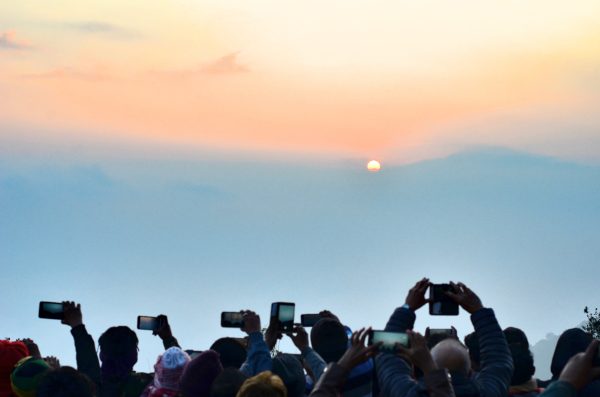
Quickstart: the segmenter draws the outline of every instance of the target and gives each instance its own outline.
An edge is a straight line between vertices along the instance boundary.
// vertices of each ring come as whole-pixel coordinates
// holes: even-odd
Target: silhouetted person
[[[518,328],[512,327],[508,327],[503,332],[509,346],[513,360],[514,366],[514,371],[511,380],[511,384],[509,390],[509,395],[513,396],[530,397],[535,397],[539,395],[543,389],[538,387],[536,379],[533,377],[535,370],[533,355],[529,348],[529,342],[524,332]]]
[[[446,293],[465,310],[470,313],[481,350],[481,370],[471,378],[471,364],[467,348],[456,339],[446,339],[437,344],[431,351],[432,359],[439,368],[446,368],[452,376],[452,385],[457,397],[475,396],[486,397],[503,397],[507,395],[513,370],[513,364],[508,345],[492,309],[484,308],[478,296],[462,283],[455,284],[451,283],[455,291]],[[383,395],[390,397],[409,397],[430,395],[423,382],[413,379],[410,363],[397,355],[389,353],[381,353],[376,360],[376,366],[380,389]],[[387,324],[385,330],[395,332],[405,332],[412,330],[416,316],[414,312],[426,304],[425,293],[431,283],[425,277],[409,291],[405,304],[394,312]]]

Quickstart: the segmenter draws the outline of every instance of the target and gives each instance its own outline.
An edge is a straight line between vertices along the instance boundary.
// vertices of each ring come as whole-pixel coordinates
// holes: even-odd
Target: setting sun
[[[372,172],[376,172],[380,170],[381,166],[381,164],[376,160],[370,160],[367,165],[367,169]]]

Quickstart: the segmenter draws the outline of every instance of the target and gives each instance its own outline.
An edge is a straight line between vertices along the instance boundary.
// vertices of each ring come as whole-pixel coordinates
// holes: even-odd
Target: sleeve
[[[504,397],[507,395],[513,371],[513,365],[512,356],[505,338],[492,309],[484,308],[472,314],[471,318],[480,347],[481,367],[480,371],[476,376],[475,380],[480,388],[482,397]]]
[[[406,332],[407,329],[413,329],[414,324],[416,317],[415,313],[411,310],[403,307],[400,307],[395,310],[385,327],[385,331],[400,332]]]
[[[423,379],[428,392],[429,397],[456,397],[446,369],[437,369],[432,371],[425,375]]]
[[[165,351],[171,347],[177,347],[181,348],[176,338],[172,336],[169,337],[162,340]]]
[[[253,376],[264,371],[272,371],[272,361],[269,349],[264,340],[262,333],[258,331],[259,332],[254,332],[249,335],[249,347],[247,359],[240,368],[241,372],[248,376]]]
[[[306,363],[312,372],[315,380],[319,380],[324,372],[327,365],[321,356],[315,351],[311,347],[307,347],[301,351],[302,358]]]
[[[550,385],[544,392],[540,394],[540,397],[573,397],[577,396],[577,391],[570,383],[562,381],[557,381],[550,384]]]
[[[309,397],[336,397],[339,395],[345,380],[347,373],[343,368],[336,363],[332,363],[326,367]]]
[[[379,385],[382,395],[390,397],[404,397],[417,396],[419,393],[420,386],[411,376],[412,373],[410,365],[403,359],[393,354],[387,353],[381,353],[376,358],[376,371]],[[385,328],[386,331],[399,332],[404,332],[408,329],[412,329],[416,318],[415,314],[412,310],[402,307],[395,310],[388,322]]]
[[[98,385],[101,383],[101,373],[99,360],[97,355],[94,341],[87,331],[83,324],[71,329],[71,333],[74,339],[75,344],[77,368],[78,370],[86,375]]]

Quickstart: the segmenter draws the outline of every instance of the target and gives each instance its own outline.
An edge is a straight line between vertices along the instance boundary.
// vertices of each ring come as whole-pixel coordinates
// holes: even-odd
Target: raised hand
[[[248,334],[261,331],[261,327],[260,318],[255,312],[247,310],[242,311],[243,321],[243,325],[242,330]]]
[[[465,310],[471,314],[472,314],[483,308],[482,302],[478,296],[463,283],[456,283],[450,282],[450,285],[453,287],[454,291],[449,291],[445,293],[451,298]]]
[[[60,368],[60,361],[54,356],[48,356],[44,358],[44,360],[51,368],[56,369]]]
[[[432,358],[430,351],[429,351],[425,337],[418,333],[411,330],[406,331],[409,336],[410,344],[410,349],[400,345],[397,345],[397,347],[399,354],[408,358],[414,365],[422,370],[425,374],[437,368]]]
[[[414,287],[410,289],[406,298],[405,304],[407,304],[411,310],[416,311],[430,301],[424,297],[427,290],[430,285],[430,282],[428,278],[424,278],[416,283]]]
[[[70,326],[73,328],[83,324],[82,318],[81,305],[71,301],[63,301],[63,309],[64,313],[62,323]]]
[[[167,316],[162,314],[158,316],[157,317],[157,318],[159,322],[159,327],[155,330],[153,331],[153,335],[158,335],[162,340],[173,337],[172,333],[168,320]]]
[[[351,346],[346,351],[343,356],[339,359],[338,363],[345,371],[350,372],[353,368],[369,359],[375,355],[379,346],[378,344],[369,346],[365,346],[365,341],[371,329],[372,328],[363,328],[358,331],[354,332],[351,337]]]
[[[25,338],[20,340],[21,342],[25,344],[29,352],[29,355],[35,358],[41,358],[41,354],[38,346],[32,339],[28,338]]]
[[[585,352],[579,353],[572,357],[568,362],[561,373],[559,379],[569,383],[575,387],[575,389],[580,390],[593,380],[600,378],[600,367],[593,367],[593,361],[600,353],[599,349],[600,341],[597,340],[593,340],[588,347]]]
[[[278,340],[284,337],[280,330],[279,325],[279,321],[276,317],[272,317],[268,326],[265,333],[265,341],[269,349],[272,350],[275,346]]]
[[[302,326],[298,326],[293,329],[293,332],[287,333],[287,334],[292,340],[294,344],[301,352],[309,346],[309,337],[305,329]]]

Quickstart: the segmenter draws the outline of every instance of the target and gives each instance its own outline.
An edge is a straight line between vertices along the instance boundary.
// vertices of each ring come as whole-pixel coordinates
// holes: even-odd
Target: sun
[[[381,168],[381,164],[376,160],[370,160],[367,165],[367,169],[371,172],[378,172]]]

